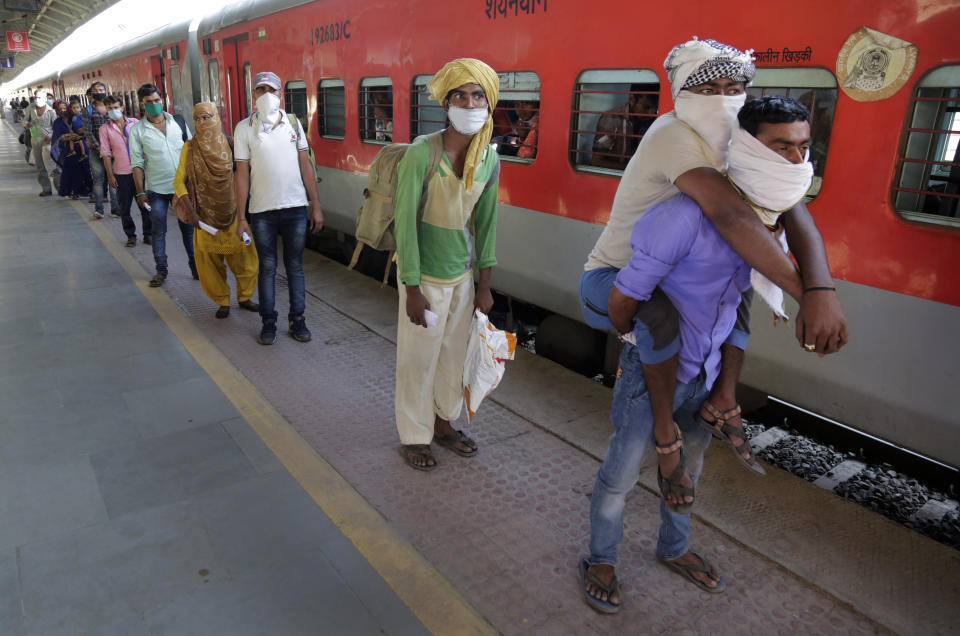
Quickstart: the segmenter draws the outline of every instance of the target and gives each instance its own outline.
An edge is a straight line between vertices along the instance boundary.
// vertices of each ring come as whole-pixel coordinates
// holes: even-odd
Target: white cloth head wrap
[[[748,85],[754,78],[756,71],[752,56],[752,49],[742,51],[712,39],[700,40],[695,37],[691,40],[676,46],[670,52],[663,63],[670,83],[674,101],[682,89],[703,83],[719,77],[728,77],[736,81],[743,81]]]

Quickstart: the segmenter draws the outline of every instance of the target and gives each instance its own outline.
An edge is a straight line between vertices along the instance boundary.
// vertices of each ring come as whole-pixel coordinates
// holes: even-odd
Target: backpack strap
[[[289,123],[296,133],[297,135],[297,141],[299,142],[301,138],[300,128],[294,114],[288,112],[286,115]]]
[[[182,115],[177,114],[173,114],[172,117],[177,122],[178,126],[180,126],[182,134],[182,140],[185,144],[188,140],[187,135],[187,129],[185,121]]]
[[[443,139],[442,130],[423,136],[427,139],[430,151],[429,155],[428,168],[424,178],[421,195],[420,204],[418,210],[417,222],[419,227],[424,212],[426,201],[425,195],[429,183],[438,170],[443,154]]]

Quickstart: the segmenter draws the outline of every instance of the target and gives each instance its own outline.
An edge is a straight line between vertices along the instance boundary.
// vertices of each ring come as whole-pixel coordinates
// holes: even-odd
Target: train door
[[[250,62],[244,59],[246,55],[246,44],[249,37],[248,33],[243,33],[223,40],[223,63],[225,68],[226,88],[226,109],[229,120],[229,129],[234,129],[238,122],[250,115],[250,93],[249,86]]]
[[[168,70],[167,75],[169,82],[170,95],[169,102],[169,112],[172,114],[178,114],[183,115],[183,107],[181,103],[182,95],[182,85],[179,65],[171,65]]]

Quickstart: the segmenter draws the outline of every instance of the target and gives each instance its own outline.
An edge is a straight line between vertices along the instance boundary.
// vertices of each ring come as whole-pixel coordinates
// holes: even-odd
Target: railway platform
[[[610,390],[524,351],[508,366],[505,379],[467,428],[482,450],[470,460],[439,449],[439,470],[428,474],[411,470],[400,460],[393,417],[396,292],[314,253],[306,254],[308,344],[281,335],[271,348],[256,344],[259,317],[236,309],[223,321],[191,276],[179,241],[167,241],[171,275],[159,290],[146,286],[153,272],[150,246],[124,247],[119,219],[91,220],[92,205],[43,197],[7,118],[0,145],[0,334],[0,634],[329,634],[486,633],[523,634],[924,634],[952,632],[960,619],[960,554],[776,468],[760,479],[747,472],[720,446],[708,451],[693,521],[693,548],[709,557],[727,579],[725,594],[707,595],[657,563],[653,551],[658,515],[650,470],[629,497],[619,571],[625,603],[617,616],[600,616],[584,604],[576,567],[587,546],[589,494],[609,435]],[[286,290],[278,279],[278,312],[285,312]]]

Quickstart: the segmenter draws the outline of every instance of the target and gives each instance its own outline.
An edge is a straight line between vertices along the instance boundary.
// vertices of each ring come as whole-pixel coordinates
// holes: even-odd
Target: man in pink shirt
[[[110,186],[117,191],[119,211],[124,231],[127,236],[126,247],[136,246],[136,229],[130,210],[135,189],[128,146],[130,128],[139,120],[124,116],[121,100],[115,96],[108,96],[105,101],[109,123],[101,126],[99,132],[101,153]],[[149,212],[141,210],[143,240],[144,244],[150,244],[152,226]],[[96,211],[95,218],[102,218],[102,213]]]

